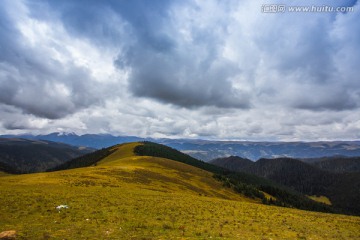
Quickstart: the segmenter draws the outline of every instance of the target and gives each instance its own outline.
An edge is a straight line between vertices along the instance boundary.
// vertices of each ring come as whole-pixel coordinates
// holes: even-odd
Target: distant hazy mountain
[[[184,152],[194,157],[205,161],[209,161],[213,159],[232,156],[237,156],[253,160],[257,160],[261,158],[277,158],[281,157],[300,158],[316,158],[334,156],[360,156],[360,144],[358,141],[348,142],[249,142],[233,141],[235,142],[228,141],[180,140],[164,140],[162,143]]]
[[[11,173],[22,173],[41,172],[70,160],[74,158],[93,151],[94,150],[86,147],[79,147],[71,146],[66,144],[47,141],[33,140],[14,138],[0,138],[0,171],[3,171]]]
[[[226,168],[230,170],[234,170],[263,177],[292,188],[295,190],[307,195],[320,195],[328,197],[332,203],[334,207],[339,208],[352,213],[360,214],[360,172],[344,173],[336,173],[325,171],[314,165],[308,164],[296,159],[287,158],[267,159],[262,159],[251,163],[241,158],[232,157],[228,158],[223,158],[210,161],[215,165]]]
[[[74,133],[60,133],[56,132],[58,133],[53,133],[45,135],[33,135],[29,134],[19,135],[4,135],[0,136],[0,137],[13,138],[15,137],[20,138],[29,139],[44,140],[63,143],[76,146],[84,146],[97,149],[104,148],[121,143],[128,142],[136,141],[140,141],[143,139],[138,137],[126,136],[113,136],[109,134],[87,134],[79,136]]]
[[[98,149],[108,147],[117,144],[136,141],[142,141],[146,140],[163,144],[181,151],[191,156],[204,161],[209,161],[216,158],[236,156],[253,160],[257,160],[261,158],[275,158],[280,157],[303,158],[317,158],[333,156],[360,156],[360,141],[328,142],[258,142],[236,141],[215,141],[187,139],[160,139],[142,138],[131,136],[115,136],[107,134],[87,134],[79,136],[73,133],[68,134],[60,133],[52,133],[47,135],[4,135],[0,137],[19,137],[29,139],[39,139],[64,143],[77,146],[85,146]]]

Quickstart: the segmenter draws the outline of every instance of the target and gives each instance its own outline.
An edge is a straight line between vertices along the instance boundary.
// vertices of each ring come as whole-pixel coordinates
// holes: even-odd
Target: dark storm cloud
[[[34,120],[37,118],[32,115],[26,115],[26,117],[24,117],[24,113],[20,110],[12,106],[1,104],[0,103],[0,107],[1,117],[0,126],[7,130],[26,130],[38,128],[41,128],[41,124],[38,123],[43,122],[47,120],[38,120],[40,119]]]
[[[264,53],[268,58],[271,67],[285,74],[290,74],[296,72],[300,72],[304,77],[300,80],[303,82],[317,82],[326,83],[332,73],[331,68],[333,67],[332,58],[333,51],[331,41],[328,35],[329,18],[320,17],[314,16],[311,22],[303,19],[304,16],[285,16],[284,19],[279,19],[274,28],[260,39],[259,45]],[[296,22],[304,21],[304,23],[295,24],[293,25],[285,25],[291,18]],[[317,21],[313,20],[317,17]]]
[[[175,1],[165,0],[154,0],[150,1],[136,0],[129,1],[125,0],[111,0],[107,1],[87,0],[82,0],[74,1],[70,0],[58,1],[50,1],[45,2],[58,14],[67,30],[75,36],[80,36],[88,38],[95,42],[102,44],[122,45],[124,41],[142,40],[144,44],[146,43],[156,48],[162,48],[166,47],[166,43],[162,42],[155,36],[158,29],[159,24],[166,20],[168,6]],[[128,24],[132,26],[126,34],[130,35],[134,33],[142,37],[130,40],[117,30],[121,27],[120,24]],[[40,18],[44,17],[34,9],[33,14]]]
[[[141,17],[139,21],[129,18],[129,22],[132,27],[133,40],[115,62],[120,68],[126,66],[132,69],[129,79],[129,89],[135,96],[152,98],[164,102],[186,107],[213,106],[224,108],[248,108],[252,106],[252,96],[254,92],[243,90],[250,86],[235,88],[231,79],[236,79],[242,72],[243,66],[235,61],[230,61],[221,55],[225,44],[224,40],[231,37],[226,29],[231,25],[231,17],[219,18],[214,25],[210,24],[200,27],[195,25],[188,29],[192,38],[190,42],[183,38],[174,22],[179,19],[172,18],[166,8],[160,13],[149,8],[148,11],[139,10]],[[291,80],[287,84],[300,86],[299,91],[309,90],[300,95],[288,96],[281,104],[296,108],[320,111],[327,109],[339,111],[358,107],[357,102],[358,96],[348,89],[347,83],[354,81],[346,78],[338,72],[339,65],[350,64],[345,62],[336,62],[337,54],[346,42],[338,42],[334,37],[332,31],[341,15],[321,13],[308,17],[304,14],[293,15],[289,14],[268,20],[267,28],[254,26],[254,33],[244,32],[239,25],[237,31],[242,32],[242,38],[236,39],[239,43],[245,41],[255,43],[269,69],[277,71],[280,78],[285,77]],[[251,62],[256,56],[242,54],[243,49],[235,45],[233,51],[237,51]],[[318,88],[318,93],[313,92],[306,86],[324,84],[324,89]],[[349,40],[360,35],[360,31],[351,31]],[[354,1],[344,1],[341,6],[354,6]],[[346,29],[357,28],[359,24],[354,21]],[[244,70],[245,74],[255,70],[257,66]],[[151,15],[151,24],[144,24],[143,18],[149,20]],[[275,86],[276,91],[281,91],[281,86]],[[356,56],[357,48],[354,53],[344,53]],[[351,75],[356,74],[356,70],[351,70]],[[340,3],[330,3],[336,6]],[[358,15],[358,12],[349,14]],[[193,8],[202,7],[194,5]],[[257,81],[250,78],[249,81]],[[269,82],[268,87],[273,83]]]
[[[130,77],[130,89],[137,97],[148,97],[160,100],[160,101],[186,107],[213,106],[224,108],[234,107],[237,108],[246,108],[250,106],[248,94],[234,90],[227,78],[237,73],[231,67],[231,63],[228,64],[222,63],[216,66],[216,57],[210,54],[209,56],[199,56],[198,49],[189,49],[185,53],[176,51],[162,52],[142,48],[141,46],[137,46],[128,51],[131,56],[126,58],[133,67],[132,74]]]
[[[152,25],[145,25],[139,26],[132,22],[134,31],[134,41],[116,61],[119,67],[126,65],[132,69],[132,72],[129,79],[129,88],[135,96],[153,98],[165,103],[169,103],[185,107],[214,106],[222,108],[246,108],[250,107],[250,95],[243,91],[233,88],[230,78],[235,76],[238,72],[238,68],[234,63],[222,58],[221,53],[223,40],[223,36],[216,33],[212,33],[209,29],[196,29],[198,26],[193,26],[192,38],[191,42],[184,41],[178,33],[176,27],[171,24],[172,20],[163,18],[166,14],[157,15],[150,11],[142,13],[146,19],[152,17]]]
[[[246,108],[250,106],[250,100],[249,95],[243,91],[234,89],[229,79],[236,74],[234,63],[224,62],[218,57],[223,35],[212,34],[210,29],[200,30],[194,33],[194,41],[184,46],[182,39],[178,39],[177,29],[172,24],[170,8],[187,2],[166,1],[162,0],[148,2],[148,1],[136,1],[107,1],[106,3],[97,1],[49,1],[50,5],[56,9],[60,9],[61,18],[67,29],[76,35],[89,37],[96,42],[102,39],[106,42],[111,38],[111,44],[124,46],[122,51],[115,63],[119,68],[131,68],[131,74],[129,80],[129,89],[136,97],[148,97],[164,102],[186,107],[208,106]],[[126,25],[126,36],[116,33],[116,27],[112,23],[109,14],[121,18]],[[202,54],[197,51],[206,52]]]
[[[0,44],[1,48],[0,63],[0,103],[16,107],[27,113],[46,118],[52,119],[61,118],[67,115],[75,112],[97,101],[96,97],[90,94],[89,83],[91,78],[86,70],[71,63],[64,64],[48,55],[48,52],[41,50],[45,46],[31,44],[27,38],[21,33],[15,21],[17,20],[12,9],[4,8],[0,9]],[[57,43],[53,42],[52,48],[58,48]]]
[[[315,111],[321,111],[326,110],[339,111],[358,108],[360,83],[357,78],[360,73],[359,68],[353,65],[360,60],[360,50],[356,41],[360,38],[359,9],[357,4],[353,12],[343,13],[309,13],[285,14],[281,17],[272,19],[265,27],[260,26],[259,32],[266,33],[255,39],[269,70],[277,73],[277,78],[281,80],[271,86],[271,81],[258,92],[266,95],[269,88],[275,88],[269,94],[280,96],[281,104],[293,108],[305,109]],[[353,6],[357,1],[326,2],[310,1],[305,4],[302,0],[292,4],[309,6],[313,5]]]
[[[358,107],[358,103],[353,100],[360,97],[358,96],[354,97],[350,96],[347,92],[337,90],[333,90],[330,94],[329,92],[324,93],[320,92],[316,92],[316,97],[311,96],[311,94],[304,94],[307,98],[302,97],[294,100],[293,106],[300,109],[317,110],[321,111],[324,110],[333,110],[337,111],[348,110],[354,109]]]
[[[10,130],[18,130],[31,129],[31,125],[30,127],[27,123],[21,122],[22,123],[11,121],[12,122],[8,121],[10,122],[5,122],[2,124],[5,129]]]

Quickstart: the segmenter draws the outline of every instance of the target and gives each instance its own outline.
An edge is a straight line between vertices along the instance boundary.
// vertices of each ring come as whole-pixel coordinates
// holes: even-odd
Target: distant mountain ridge
[[[68,133],[56,132],[44,135],[34,135],[30,134],[12,135],[0,135],[0,138],[4,137],[7,138],[20,138],[36,140],[44,140],[63,143],[76,146],[83,146],[91,148],[99,149],[104,148],[115,145],[120,143],[138,141],[144,140],[141,138],[130,136],[115,136],[108,134],[90,134],[78,135],[74,133]]]
[[[330,142],[259,142],[233,141],[223,141],[187,140],[174,140],[163,143],[184,152],[196,158],[208,161],[218,158],[233,156],[237,156],[255,161],[262,158],[277,158],[281,157],[300,158],[316,158],[336,156],[346,156],[351,157],[360,156],[360,141],[346,141],[342,142],[338,141]]]
[[[77,147],[66,144],[42,140],[33,140],[17,138],[0,138],[0,171],[11,173],[27,173],[40,172],[59,165],[76,157],[92,152],[94,150],[86,147]]]
[[[29,134],[19,135],[2,135],[1,137],[19,137],[29,139],[45,140],[64,143],[77,146],[84,146],[99,149],[104,148],[118,144],[129,142],[142,141],[150,141],[162,144],[174,148],[195,158],[205,161],[209,161],[213,159],[232,156],[238,156],[252,160],[257,160],[261,158],[276,158],[280,157],[301,158],[316,158],[336,156],[347,156],[349,157],[360,156],[360,141],[304,142],[260,142],[238,141],[217,141],[193,139],[164,139],[142,138],[134,136],[115,136],[108,134],[93,134],[77,135],[73,133],[52,133],[45,135],[33,135]]]

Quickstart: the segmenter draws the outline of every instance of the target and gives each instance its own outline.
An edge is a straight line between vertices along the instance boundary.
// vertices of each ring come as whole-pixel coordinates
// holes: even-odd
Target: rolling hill
[[[307,210],[330,212],[337,211],[323,204],[320,204],[296,192],[279,185],[264,178],[260,178],[254,175],[250,175],[245,173],[240,173],[230,172],[223,168],[195,159],[188,155],[164,145],[151,142],[144,142],[134,147],[132,154],[134,153],[140,156],[148,156],[157,157],[174,160],[195,167],[199,168],[212,173],[217,180],[222,181],[224,185],[248,197],[260,200],[264,203],[297,208]],[[61,169],[67,169],[79,167],[94,166],[101,162],[101,159],[109,155],[116,156],[119,152],[115,150],[117,148],[110,147],[70,161],[52,170]],[[271,196],[273,197],[270,200],[267,196]],[[120,153],[122,157],[123,151]]]
[[[222,182],[215,179],[213,173],[181,162],[184,158],[177,161],[162,157],[150,156],[146,152],[150,148],[140,149],[145,143],[132,143],[111,147],[107,155],[98,159],[96,163],[89,163],[88,167],[75,168],[51,172],[20,175],[9,175],[1,176],[0,187],[1,194],[0,203],[0,212],[3,213],[0,219],[0,231],[13,230],[17,231],[17,239],[209,239],[288,239],[305,238],[319,239],[360,238],[358,229],[360,218],[356,217],[299,210],[260,204],[258,199],[250,198],[236,192],[232,189],[224,187]],[[178,154],[172,153],[171,157],[179,158]]]
[[[325,171],[314,166],[295,159],[286,158],[268,159],[261,159],[255,162],[250,163],[249,161],[245,167],[243,159],[236,157],[229,158],[217,159],[211,162],[216,165],[240,172],[244,172],[266,178],[291,188],[304,194],[309,195],[325,196],[330,199],[332,206],[350,214],[355,214],[360,215],[360,173],[336,173]]]
[[[27,173],[40,172],[56,166],[77,157],[93,151],[93,149],[72,146],[65,144],[46,141],[22,139],[18,138],[0,138],[0,164],[4,165],[3,170],[10,173]]]

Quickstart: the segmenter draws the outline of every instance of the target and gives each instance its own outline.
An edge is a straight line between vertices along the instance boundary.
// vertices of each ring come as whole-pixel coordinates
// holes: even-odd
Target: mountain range
[[[340,141],[306,142],[260,142],[238,141],[218,141],[190,139],[165,139],[141,138],[133,136],[115,136],[108,134],[93,134],[77,135],[74,133],[53,133],[44,135],[33,135],[29,134],[17,135],[2,135],[1,137],[12,137],[59,142],[77,146],[84,146],[97,149],[105,148],[117,144],[136,141],[150,141],[163,144],[181,151],[195,158],[205,161],[209,161],[213,159],[232,156],[238,156],[252,160],[257,160],[261,158],[276,158],[280,157],[301,158],[317,158],[335,156],[346,156],[351,157],[356,156],[360,156],[360,141]]]

